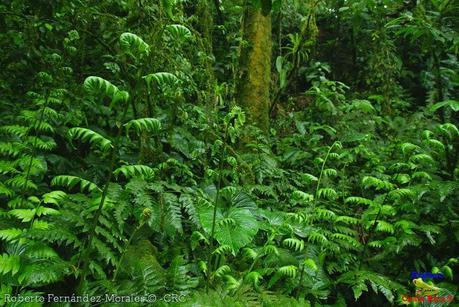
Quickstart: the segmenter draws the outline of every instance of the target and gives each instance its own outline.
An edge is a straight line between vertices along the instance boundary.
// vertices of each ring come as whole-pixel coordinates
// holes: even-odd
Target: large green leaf
[[[233,207],[226,211],[224,211],[217,209],[215,232],[215,237],[221,245],[227,245],[231,247],[234,254],[236,254],[240,248],[245,246],[252,241],[258,230],[259,224],[251,211],[247,209]],[[211,233],[213,216],[213,207],[204,207],[199,209],[199,217],[204,230],[209,234]]]

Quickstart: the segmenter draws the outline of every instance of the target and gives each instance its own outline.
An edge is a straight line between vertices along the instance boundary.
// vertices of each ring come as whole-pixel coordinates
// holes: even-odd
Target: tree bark
[[[247,6],[244,18],[243,32],[243,37],[247,44],[243,46],[241,51],[239,73],[240,77],[238,81],[238,92],[239,104],[245,109],[249,123],[259,127],[262,131],[267,131],[269,124],[270,91],[271,73],[272,41],[272,27],[271,14],[270,10],[260,9],[251,6]]]

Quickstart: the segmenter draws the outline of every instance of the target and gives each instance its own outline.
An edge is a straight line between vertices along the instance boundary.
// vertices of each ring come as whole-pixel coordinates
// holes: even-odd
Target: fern
[[[148,86],[155,85],[159,87],[159,88],[163,88],[167,86],[173,88],[174,88],[179,84],[179,80],[174,74],[166,72],[156,72],[158,73],[153,73],[145,76],[143,77],[145,80]]]
[[[0,274],[5,275],[9,273],[14,276],[15,275],[19,272],[21,266],[20,259],[19,255],[15,255],[4,254],[0,255]]]
[[[346,198],[345,202],[348,203],[352,203],[360,205],[366,205],[370,206],[373,205],[373,201],[369,199],[361,197],[357,197],[354,196]]]
[[[24,148],[21,144],[17,143],[4,142],[0,143],[0,152],[1,154],[13,157],[20,155],[20,154]]]
[[[101,192],[101,189],[95,184],[89,181],[76,176],[64,175],[62,175],[54,177],[50,184],[54,186],[58,185],[66,187],[71,189],[72,188],[78,185],[79,185],[81,191],[85,191],[86,190],[90,192],[97,191]]]
[[[426,163],[434,163],[434,162],[433,158],[429,155],[424,153],[419,153],[421,154],[417,154],[410,157],[409,161],[415,164],[417,164],[421,162]]]
[[[378,178],[370,176],[366,176],[362,179],[362,183],[365,188],[368,188],[372,187],[376,189],[377,190],[391,190],[394,188],[393,184],[385,180],[382,180]]]
[[[186,27],[182,25],[176,24],[172,24],[174,25],[167,25],[165,29],[167,30],[172,37],[173,38],[178,41],[183,41],[191,38],[192,34],[190,30]]]
[[[102,78],[95,76],[91,76],[86,78],[84,82],[84,86],[85,90],[94,95],[104,95],[113,99],[113,98],[119,90],[117,87],[108,81]]]
[[[145,179],[149,179],[154,178],[155,174],[154,170],[149,167],[145,165],[125,165],[112,172],[116,175],[118,175],[121,173],[127,178],[132,178],[137,176],[141,176],[145,178]]]
[[[278,273],[279,271],[280,275],[292,278],[295,278],[297,274],[297,267],[292,265],[288,265],[290,266],[285,266],[278,268]]]
[[[25,126],[15,125],[8,125],[0,127],[0,132],[6,133],[9,134],[14,135],[20,138],[25,137],[29,132],[30,128]]]
[[[453,124],[451,123],[444,123],[446,124],[442,124],[437,127],[437,130],[450,141],[452,141],[459,137],[459,128]]]
[[[150,46],[146,43],[138,36],[132,33],[127,32],[120,35],[120,45],[124,52],[125,52],[134,56],[135,54],[139,54],[141,57],[150,53]]]
[[[106,151],[112,149],[113,147],[112,142],[99,134],[89,129],[77,127],[78,128],[73,128],[69,129],[68,134],[68,135],[71,140],[74,139],[79,139],[84,142],[88,140],[91,145],[95,145],[99,147],[102,151]]]
[[[305,203],[309,203],[313,201],[314,200],[314,196],[310,194],[302,192],[297,190],[292,193],[292,199],[299,201],[301,201]]]
[[[38,186],[30,180],[24,175],[17,175],[5,181],[5,184],[14,188],[18,189],[33,190],[37,190]]]
[[[412,190],[405,188],[400,188],[389,192],[388,195],[389,197],[399,199],[399,198],[403,198],[414,199],[415,195],[415,194]]]
[[[16,239],[22,235],[24,230],[16,228],[12,228],[10,229],[6,229],[0,230],[0,239],[7,241],[12,241]]]
[[[288,238],[283,241],[283,245],[288,247],[296,251],[302,251],[304,248],[304,242],[305,241],[294,238]]]
[[[378,293],[380,291],[386,298],[391,304],[394,299],[394,295],[397,291],[404,290],[402,286],[392,281],[386,277],[373,272],[367,271],[351,271],[341,275],[336,282],[340,283],[351,284],[354,295],[355,301],[361,296],[362,292],[366,292],[369,291],[366,283],[369,282],[374,292]]]
[[[415,151],[419,149],[419,146],[416,145],[411,143],[404,143],[402,144],[401,145],[401,149],[404,155],[409,155],[413,153]]]
[[[59,205],[67,196],[67,195],[65,192],[57,190],[58,191],[54,191],[47,193],[46,193],[42,196],[43,198],[44,203],[51,204]]]
[[[137,119],[129,121],[129,122],[124,125],[126,129],[127,134],[132,127],[139,136],[142,132],[157,133],[161,130],[161,123],[158,119],[152,118],[140,118],[142,119]]]
[[[332,188],[320,188],[317,193],[317,196],[320,198],[324,198],[330,200],[335,200],[338,196],[337,192]]]
[[[217,277],[217,278],[221,278],[225,275],[226,275],[231,272],[231,268],[227,265],[220,266],[222,267],[217,268],[213,274],[214,278]]]

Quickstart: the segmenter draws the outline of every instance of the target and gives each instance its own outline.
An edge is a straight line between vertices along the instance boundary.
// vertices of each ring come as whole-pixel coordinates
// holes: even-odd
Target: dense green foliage
[[[304,0],[243,1],[177,0],[77,0],[12,0],[0,2],[0,112],[0,305],[22,306],[5,300],[7,296],[65,295],[154,295],[179,294],[182,306],[383,306],[405,304],[401,296],[415,296],[410,271],[442,273],[446,278],[431,282],[448,294],[456,294],[459,244],[459,3],[448,0]],[[243,12],[248,6],[272,15],[272,50],[270,126],[265,132],[249,121],[251,116],[238,102],[237,84],[242,68],[239,56],[247,41],[243,41]],[[23,306],[42,306],[40,302]]]

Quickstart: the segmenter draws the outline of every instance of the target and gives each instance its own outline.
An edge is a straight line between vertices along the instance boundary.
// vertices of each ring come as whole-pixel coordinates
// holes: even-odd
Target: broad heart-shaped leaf
[[[250,210],[243,208],[238,208],[234,207],[224,212],[217,208],[215,231],[215,237],[221,245],[227,245],[231,247],[234,255],[243,247],[250,243],[258,231],[259,225],[255,217]],[[211,234],[213,214],[213,207],[201,207],[199,210],[199,217],[204,230],[209,234]]]

